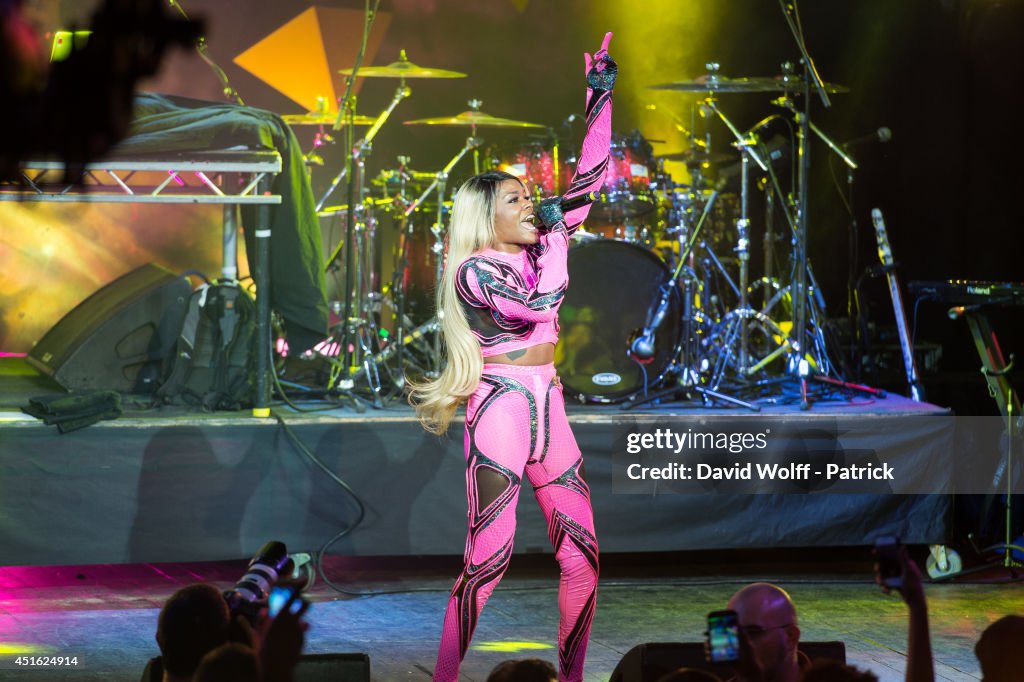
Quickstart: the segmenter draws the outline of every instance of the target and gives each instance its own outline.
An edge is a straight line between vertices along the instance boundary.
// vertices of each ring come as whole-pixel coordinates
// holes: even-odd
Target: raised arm
[[[612,36],[610,32],[605,35],[600,49],[592,56],[585,53],[585,71],[588,86],[586,100],[586,130],[575,172],[565,196],[569,198],[599,190],[603,184],[607,170],[612,129],[612,94],[617,72],[617,65],[608,54],[608,46]],[[570,235],[585,221],[590,209],[590,203],[566,213],[564,217],[567,229]]]

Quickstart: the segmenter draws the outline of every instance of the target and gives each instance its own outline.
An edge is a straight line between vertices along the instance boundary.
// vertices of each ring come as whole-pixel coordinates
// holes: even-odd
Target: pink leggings
[[[595,608],[598,571],[598,550],[588,486],[583,478],[582,456],[567,421],[561,390],[553,365],[531,366],[485,364],[479,385],[468,401],[465,438],[468,527],[464,569],[453,587],[445,616],[434,681],[457,681],[459,666],[465,655],[481,611],[508,566],[513,546],[516,506],[524,470],[547,521],[548,532],[560,569],[559,680],[582,681],[584,660]]]

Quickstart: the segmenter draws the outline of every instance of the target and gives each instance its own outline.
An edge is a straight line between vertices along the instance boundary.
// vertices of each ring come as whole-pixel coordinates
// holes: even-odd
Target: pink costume
[[[559,680],[582,681],[585,655],[595,609],[598,572],[598,549],[588,486],[584,480],[582,457],[566,418],[562,391],[553,365],[521,366],[484,363],[481,379],[466,408],[465,453],[467,461],[468,532],[464,568],[453,588],[445,616],[434,681],[457,681],[459,666],[467,651],[479,614],[510,562],[515,530],[515,512],[523,474],[529,479],[547,521],[548,534],[561,569],[559,596]],[[488,249],[459,263],[456,281],[459,298],[485,357],[558,340],[557,313],[568,284],[567,259],[569,235],[585,220],[590,204],[570,211],[550,232],[541,236],[538,245],[513,255]],[[615,66],[602,48],[588,72],[587,131],[575,175],[565,196],[571,197],[601,188],[607,167],[611,132],[611,100]]]

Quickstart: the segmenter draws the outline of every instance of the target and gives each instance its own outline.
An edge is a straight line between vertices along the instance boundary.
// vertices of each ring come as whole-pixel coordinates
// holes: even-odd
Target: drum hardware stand
[[[825,305],[820,286],[816,281],[808,258],[806,245],[808,189],[807,182],[809,163],[809,133],[813,132],[851,168],[856,168],[856,163],[822,131],[810,121],[808,111],[799,112],[790,98],[785,95],[771,102],[790,111],[797,124],[798,156],[801,160],[798,172],[796,218],[784,205],[783,210],[792,232],[794,274],[791,280],[793,308],[793,337],[789,344],[788,371],[800,381],[801,410],[810,409],[807,387],[808,381],[814,381],[843,389],[867,394],[873,397],[885,397],[884,391],[830,377],[832,369],[828,356],[819,316],[825,315]],[[774,189],[779,197],[785,198],[773,169],[769,168],[769,175]],[[813,370],[806,358],[810,351],[819,368]],[[793,72],[793,64],[783,64],[784,78]],[[809,108],[809,93],[805,82],[805,106]]]
[[[699,370],[693,366],[697,361],[692,345],[692,326],[694,319],[692,304],[692,282],[697,276],[691,271],[685,281],[684,321],[685,339],[681,347],[681,359],[678,366],[679,384],[628,401],[619,408],[624,411],[667,398],[672,401],[690,397],[691,391],[700,395],[705,402],[722,401],[757,412],[761,409],[753,404],[717,391],[714,386],[710,388],[698,385]],[[690,238],[684,245],[675,270],[659,289],[662,294],[662,298],[653,314],[649,314],[649,326],[643,330],[641,337],[648,336],[648,343],[653,343],[653,334],[664,313],[662,307],[667,301],[670,290],[666,291],[680,276],[699,238],[703,227],[713,208],[718,195],[718,190],[714,190],[705,206]],[[686,239],[680,226],[680,240]]]
[[[338,390],[348,393],[354,389],[354,381],[351,377],[364,362],[363,357],[372,359],[374,339],[366,336],[365,324],[368,318],[373,331],[376,327],[372,320],[374,303],[371,299],[375,276],[373,265],[375,230],[375,219],[369,215],[361,224],[363,229],[359,230],[356,223],[356,213],[365,211],[367,207],[362,205],[365,194],[365,161],[371,152],[374,139],[399,103],[412,94],[403,79],[390,104],[378,116],[374,123],[361,140],[353,142],[356,97],[347,98],[347,104],[335,125],[336,130],[342,118],[347,121],[345,132],[347,147],[351,152],[346,158],[345,166],[316,206],[318,213],[343,179],[347,181],[348,197],[345,237],[327,260],[326,269],[332,269],[344,248],[345,255],[344,309],[340,343],[342,351],[343,372],[333,379],[328,389],[334,389],[336,379]],[[379,381],[370,385],[374,407],[381,407],[381,388]],[[379,376],[375,369],[362,374],[369,379]],[[357,231],[363,233],[362,249],[357,242]],[[349,77],[350,83],[355,78],[354,74]],[[359,283],[353,282],[358,274]]]
[[[432,194],[436,192],[437,198],[437,210],[436,221],[430,230],[436,240],[431,248],[435,258],[435,285],[440,287],[444,264],[444,198],[446,191],[447,180],[452,170],[470,151],[474,151],[474,164],[479,164],[479,149],[484,140],[475,136],[476,128],[473,126],[464,146],[450,160],[443,169],[436,174],[434,180],[422,193],[419,197],[403,210],[402,219],[408,223],[410,215]],[[439,317],[433,318],[420,327],[435,332],[430,365],[425,373],[427,377],[433,379],[439,377],[443,362]],[[400,317],[396,326],[398,338],[405,344],[404,320]],[[410,341],[419,338],[414,334],[409,335]],[[472,100],[477,103],[479,108],[479,100]]]
[[[812,84],[826,109],[831,106],[831,101],[824,87],[824,83],[806,46],[797,14],[796,0],[779,0],[779,4],[788,27],[801,54],[803,68],[801,93],[804,97],[804,112],[798,112],[792,108],[797,124],[798,154],[798,206],[795,224],[796,230],[793,240],[796,272],[793,283],[794,325],[795,336],[792,352],[787,363],[789,370],[799,378],[801,397],[800,409],[805,410],[811,408],[807,395],[807,382],[810,375],[805,357],[807,313],[807,265],[807,236],[808,182],[810,163],[809,149],[810,109],[811,104],[810,91]],[[792,68],[787,69],[784,64],[783,79],[792,75]]]
[[[751,308],[749,298],[749,164],[752,159],[764,172],[771,173],[770,167],[762,158],[757,148],[759,141],[755,135],[743,135],[717,105],[714,97],[708,97],[700,105],[716,114],[736,139],[732,145],[741,151],[741,192],[740,215],[736,222],[737,234],[737,246],[733,249],[739,262],[739,284],[733,282],[712,252],[710,254],[739,299],[738,308],[726,314],[728,320],[721,351],[709,384],[716,389],[720,385],[726,368],[733,354],[732,345],[738,336],[739,346],[735,367],[740,382],[745,384],[750,373],[749,340],[749,321],[761,315]],[[718,64],[708,64],[710,70]]]
[[[401,78],[401,83],[388,107],[378,116],[374,123],[362,139],[354,145],[350,144],[348,148],[352,150],[353,156],[358,156],[364,152],[368,154],[374,138],[401,101],[411,96],[411,88],[405,85],[405,81]],[[325,193],[316,204],[316,211],[321,211],[326,202],[349,173],[350,164],[346,164],[334,179]],[[345,111],[343,120],[348,119],[346,135],[351,136],[352,125],[350,116],[354,117],[354,106],[349,110]],[[354,104],[355,97],[351,98]]]

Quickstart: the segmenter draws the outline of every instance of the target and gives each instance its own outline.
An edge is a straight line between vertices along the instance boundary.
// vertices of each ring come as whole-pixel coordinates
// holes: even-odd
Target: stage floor
[[[906,661],[906,609],[897,596],[884,596],[872,581],[866,549],[608,555],[603,558],[599,603],[587,658],[587,680],[605,681],[626,651],[643,642],[700,642],[707,612],[723,607],[731,593],[747,582],[767,580],[784,586],[796,601],[803,641],[845,641],[848,662],[876,673],[883,682],[903,681]],[[78,657],[79,667],[28,675],[8,665],[0,669],[0,679],[93,680],[138,680],[147,659],[158,653],[153,639],[159,606],[173,591],[193,582],[207,581],[229,589],[244,571],[244,561],[214,563],[0,568],[0,637],[5,652],[28,651]],[[386,591],[395,593],[369,597],[343,596],[319,581],[312,588],[305,653],[368,653],[374,681],[427,680],[432,669],[448,588],[460,565],[458,557],[328,559],[326,569],[330,578],[352,592]],[[551,557],[517,557],[483,613],[461,679],[482,682],[495,664],[510,658],[539,657],[555,662],[554,638],[557,626],[557,574]],[[937,680],[980,680],[972,646],[987,624],[1006,614],[1024,612],[1024,593],[1016,586],[977,582],[927,585]]]

